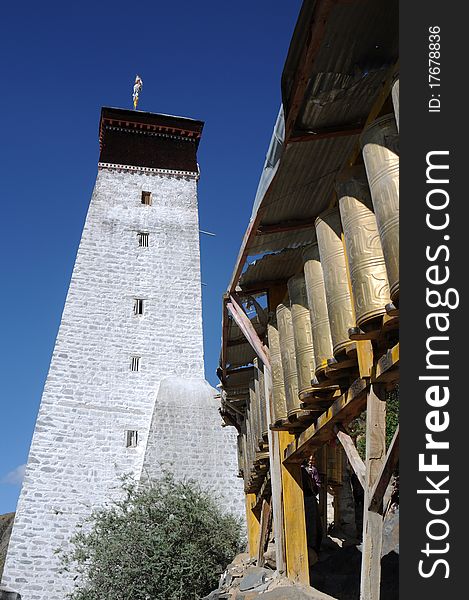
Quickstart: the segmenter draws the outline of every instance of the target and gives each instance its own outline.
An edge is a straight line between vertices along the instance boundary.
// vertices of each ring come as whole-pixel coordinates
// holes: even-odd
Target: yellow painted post
[[[282,480],[286,559],[287,576],[294,581],[309,585],[309,576],[308,553],[306,533],[306,525],[300,464],[289,464],[288,468],[282,463]],[[285,449],[294,438],[291,434],[283,431],[279,433],[280,449],[282,458]]]
[[[255,505],[256,499],[256,494],[249,493],[245,495],[246,513],[248,544],[248,552],[251,558],[255,558],[257,555],[259,539],[260,525],[259,521],[251,508]]]

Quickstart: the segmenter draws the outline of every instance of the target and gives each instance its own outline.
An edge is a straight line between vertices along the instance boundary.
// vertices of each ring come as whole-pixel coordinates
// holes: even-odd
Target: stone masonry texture
[[[196,478],[202,486],[214,490],[229,510],[243,514],[243,492],[237,476],[235,432],[221,428],[214,391],[204,380],[199,242],[197,203],[197,182],[193,176],[180,176],[100,167],[77,256],[35,428],[4,570],[3,582],[22,594],[22,600],[63,600],[73,585],[72,576],[59,574],[59,559],[55,549],[66,549],[78,522],[88,516],[93,508],[104,504],[119,494],[119,476],[129,473],[140,480],[143,471],[157,475],[161,467]],[[126,431],[138,430],[138,446],[126,448]],[[135,298],[144,299],[143,315],[134,315]],[[152,192],[152,206],[141,204],[142,191]],[[139,247],[138,232],[148,232],[148,247]],[[130,371],[131,358],[140,357],[140,371]],[[189,474],[177,468],[182,464],[190,464]]]

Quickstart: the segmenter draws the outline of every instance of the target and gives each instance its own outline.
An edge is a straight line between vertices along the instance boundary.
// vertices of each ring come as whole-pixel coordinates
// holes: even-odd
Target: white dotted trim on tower
[[[199,172],[193,172],[174,170],[128,165],[117,164],[101,162],[98,162],[98,169],[102,169],[102,168],[118,170],[129,171],[136,171],[158,175],[170,175],[178,177],[183,177],[194,178],[198,179],[200,175]]]
[[[136,129],[130,129],[127,127],[122,127],[106,125],[105,130],[120,131],[127,133],[132,133],[150,136],[163,137],[171,139],[175,139],[183,141],[194,142],[198,139],[194,136],[189,137],[185,135],[173,135],[161,132],[152,131]]]

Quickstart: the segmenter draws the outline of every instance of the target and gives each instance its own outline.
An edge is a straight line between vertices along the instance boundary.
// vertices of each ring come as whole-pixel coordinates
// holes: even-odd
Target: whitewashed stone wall
[[[92,507],[103,504],[118,493],[118,477],[126,472],[140,478],[150,426],[161,379],[171,377],[204,379],[197,198],[196,178],[113,170],[103,167],[98,173],[42,398],[4,571],[3,582],[21,593],[23,600],[63,600],[72,583],[69,577],[59,576],[56,549],[66,547],[77,523],[91,512]],[[167,446],[173,445],[176,459],[186,453],[193,440],[195,447],[205,437],[204,448],[210,445],[214,431],[213,414],[208,418],[205,436],[201,435],[205,419],[198,420],[195,433],[183,419],[183,410],[175,414],[169,410],[160,414],[156,435],[164,434]],[[236,478],[234,433],[219,429],[216,439],[227,447],[220,455],[220,464],[209,463],[210,472],[217,468],[220,489],[230,487],[242,499],[241,489]],[[138,430],[139,440],[137,448],[126,448],[125,430]],[[138,231],[149,232],[149,248],[138,247]],[[134,298],[144,298],[144,315],[134,316]],[[142,356],[140,372],[130,372],[131,356]],[[141,205],[141,191],[152,191],[153,206]],[[207,475],[212,482],[213,476],[202,469],[196,473],[203,480]],[[231,447],[233,460],[226,462],[226,450]]]
[[[222,428],[219,410],[219,401],[214,396],[218,393],[203,379],[166,378],[161,382],[153,414],[143,466],[142,481],[157,479],[166,469],[182,479],[195,479],[226,510],[238,515],[244,515],[244,497],[242,481],[235,479],[237,471],[237,453],[233,451],[236,443],[236,436],[234,428]]]

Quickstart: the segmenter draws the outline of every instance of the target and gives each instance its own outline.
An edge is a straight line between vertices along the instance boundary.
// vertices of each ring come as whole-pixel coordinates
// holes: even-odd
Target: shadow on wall
[[[243,484],[238,477],[236,432],[232,428],[222,427],[219,409],[218,392],[203,378],[194,378],[170,377],[161,381],[155,403],[142,469],[142,480],[159,478],[163,471],[171,471],[176,477],[192,479],[198,482],[202,489],[209,490],[214,498],[218,499],[225,509],[245,519]]]

